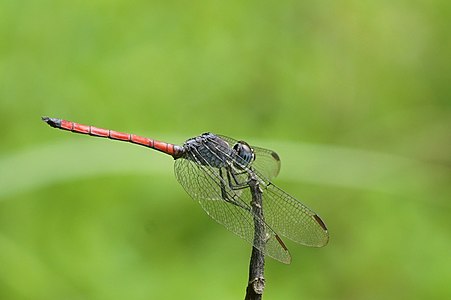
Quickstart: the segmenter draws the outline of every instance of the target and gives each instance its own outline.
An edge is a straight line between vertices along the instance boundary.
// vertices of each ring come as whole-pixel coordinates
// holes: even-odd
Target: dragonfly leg
[[[221,195],[223,199],[227,202],[230,202],[229,197],[227,194],[225,187],[225,183],[224,182],[225,180],[223,176],[222,169],[223,168],[219,168],[219,174],[222,180],[220,181]]]
[[[240,172],[234,172],[232,168],[229,166],[226,171],[227,173],[227,177],[229,185],[229,187],[233,190],[238,190],[243,189],[249,187],[249,180],[247,180],[244,182],[240,182],[238,179],[237,175],[241,175],[246,173],[246,171]],[[233,178],[233,182],[232,180]]]
[[[225,180],[222,168],[219,168],[219,176],[220,176],[222,180],[220,182],[221,191],[221,195],[224,200],[225,201],[232,204],[244,209],[250,212],[250,208],[245,205],[244,205],[235,199],[235,193],[231,198],[230,196],[227,192],[225,183],[226,179]],[[231,184],[231,179],[228,171],[226,171],[228,184],[231,189],[232,189]]]

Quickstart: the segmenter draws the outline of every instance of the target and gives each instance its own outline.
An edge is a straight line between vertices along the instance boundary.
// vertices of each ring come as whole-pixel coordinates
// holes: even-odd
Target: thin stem
[[[252,174],[249,181],[249,185],[252,196],[251,206],[254,217],[254,246],[252,250],[249,268],[249,279],[247,287],[245,300],[261,300],[265,286],[264,271],[265,261],[264,252],[258,249],[264,249],[265,245],[265,241],[263,239],[265,236],[265,229],[263,212],[262,193],[258,181]]]

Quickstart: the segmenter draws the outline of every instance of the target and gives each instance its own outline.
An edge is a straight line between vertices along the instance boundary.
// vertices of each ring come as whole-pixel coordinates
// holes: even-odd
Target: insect
[[[135,135],[81,124],[56,118],[42,117],[42,120],[52,127],[77,133],[133,143],[157,150],[171,156],[175,159],[174,169],[177,180],[191,197],[198,201],[200,205],[210,217],[269,256],[284,263],[291,263],[291,256],[281,237],[281,235],[297,243],[314,247],[321,247],[327,244],[329,237],[328,231],[325,224],[318,215],[299,201],[273,184],[271,180],[278,175],[280,168],[280,159],[276,152],[263,148],[251,146],[247,142],[211,133],[205,133],[187,140],[180,146]],[[252,197],[249,186],[249,180],[250,176],[257,179],[262,193],[264,217],[262,221],[265,228],[263,235],[259,238],[264,241],[264,247],[254,242],[254,218],[261,218],[253,214],[251,207]]]

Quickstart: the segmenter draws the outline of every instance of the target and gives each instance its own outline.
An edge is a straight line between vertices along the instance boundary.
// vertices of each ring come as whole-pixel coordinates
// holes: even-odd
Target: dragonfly
[[[57,118],[42,117],[42,120],[52,127],[76,133],[115,140],[128,142],[157,150],[173,157],[175,161],[174,166],[175,175],[178,181],[189,195],[196,200],[209,216],[229,230],[248,242],[266,255],[286,264],[291,263],[291,255],[281,236],[300,244],[312,247],[322,247],[328,243],[329,235],[326,225],[317,214],[299,201],[275,185],[272,181],[279,173],[281,165],[279,155],[271,150],[254,146],[250,146],[247,142],[208,132],[186,140],[183,145],[176,145],[136,135],[77,123]],[[252,196],[249,185],[250,175],[258,181],[258,185],[262,194],[263,218],[256,215],[252,209]],[[254,221],[257,217],[264,225],[263,236],[257,237],[265,243],[257,243],[255,238]]]

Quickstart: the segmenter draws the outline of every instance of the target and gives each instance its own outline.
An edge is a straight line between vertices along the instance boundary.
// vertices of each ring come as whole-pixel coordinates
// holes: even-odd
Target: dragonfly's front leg
[[[219,168],[219,175],[221,179],[220,181],[221,195],[222,199],[227,202],[235,205],[249,211],[251,209],[245,205],[242,204],[237,198],[238,198],[237,194],[233,193],[227,193],[225,181],[228,181],[228,185],[230,189],[235,190],[237,189],[233,188],[232,189],[232,185],[230,175],[228,170],[225,170],[227,178],[224,178],[224,172],[222,168]]]
[[[226,170],[227,174],[228,184],[229,182],[229,187],[233,190],[238,190],[243,189],[249,187],[249,179],[240,182],[238,176],[244,174],[249,173],[249,170],[244,170],[240,172],[237,172],[233,170],[232,166],[229,165]]]

